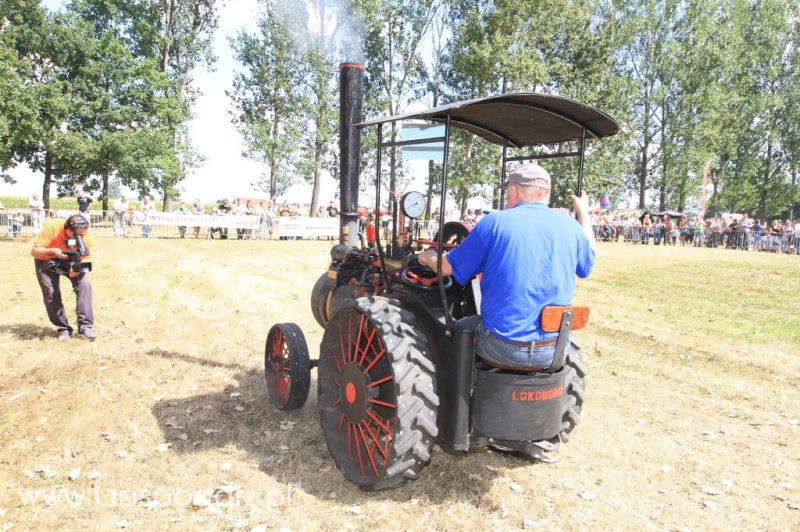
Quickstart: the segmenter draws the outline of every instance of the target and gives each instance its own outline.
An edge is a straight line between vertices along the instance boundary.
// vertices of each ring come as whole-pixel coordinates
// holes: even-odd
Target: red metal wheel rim
[[[338,416],[337,434],[348,465],[358,468],[361,476],[372,475],[379,478],[389,461],[394,432],[396,405],[393,374],[387,351],[380,332],[365,315],[354,310],[348,310],[346,319],[343,315],[337,320],[338,349],[332,349],[331,354],[335,365],[331,381],[339,389],[338,398],[331,406]],[[354,367],[359,371],[358,377],[353,378]],[[359,390],[364,390],[364,394],[358,394]]]
[[[290,350],[284,333],[281,328],[276,328],[270,338],[271,342],[270,359],[269,366],[271,370],[271,379],[278,406],[283,407],[288,403],[290,397],[292,376]]]

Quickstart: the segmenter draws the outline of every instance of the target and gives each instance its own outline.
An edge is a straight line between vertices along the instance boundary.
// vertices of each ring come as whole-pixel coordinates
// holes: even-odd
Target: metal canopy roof
[[[424,111],[365,121],[355,126],[361,128],[391,122],[417,119],[445,123],[449,112],[452,126],[464,129],[493,143],[500,144],[506,139],[511,147],[521,147],[577,140],[581,138],[582,128],[586,128],[587,138],[601,138],[617,134],[620,125],[610,116],[602,111],[565,97],[536,93],[510,93],[454,103]]]

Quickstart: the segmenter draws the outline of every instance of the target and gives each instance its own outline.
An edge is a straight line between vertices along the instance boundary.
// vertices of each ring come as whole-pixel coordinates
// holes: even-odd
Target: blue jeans
[[[459,320],[455,329],[464,330],[473,330],[477,343],[477,354],[480,358],[508,368],[517,369],[544,368],[551,366],[555,352],[555,344],[539,347],[535,347],[532,342],[530,346],[521,346],[500,339],[483,326],[481,315],[476,315]]]

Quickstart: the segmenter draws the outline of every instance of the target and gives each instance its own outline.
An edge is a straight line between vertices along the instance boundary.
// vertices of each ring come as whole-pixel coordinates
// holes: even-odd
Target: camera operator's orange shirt
[[[37,247],[56,248],[66,251],[68,250],[65,226],[66,220],[62,219],[54,219],[46,221],[40,233],[34,240],[33,245]],[[91,235],[87,232],[83,236],[85,246],[90,250],[93,246],[93,241]],[[47,260],[53,257],[43,256],[33,256],[38,260]]]

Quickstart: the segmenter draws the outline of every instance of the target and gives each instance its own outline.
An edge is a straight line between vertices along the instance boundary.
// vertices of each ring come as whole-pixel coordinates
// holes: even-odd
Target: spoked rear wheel
[[[328,447],[335,462],[346,478],[363,489],[376,490],[396,487],[417,476],[430,459],[430,451],[437,433],[436,416],[439,401],[435,387],[435,369],[428,357],[427,344],[421,332],[416,329],[413,314],[401,309],[395,301],[380,297],[363,297],[348,303],[332,316],[326,327],[321,347],[318,382],[321,423]]]
[[[265,346],[265,375],[269,396],[274,405],[281,410],[288,411],[297,409],[303,406],[308,396],[310,385],[310,364],[307,344],[300,327],[293,323],[281,323],[275,325],[270,329]]]

